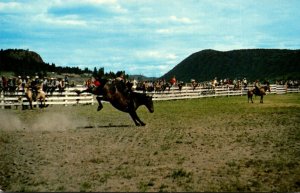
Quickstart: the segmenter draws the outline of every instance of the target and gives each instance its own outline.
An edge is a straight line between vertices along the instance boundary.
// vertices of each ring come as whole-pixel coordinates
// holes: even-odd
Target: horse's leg
[[[102,97],[98,96],[96,98],[98,102],[98,106],[97,111],[100,111],[103,107],[102,102],[101,104]]]
[[[44,108],[45,106],[45,99],[42,95],[39,99],[40,101],[40,108]]]
[[[30,108],[31,109],[33,109],[32,100],[30,99],[28,100]]]
[[[253,102],[253,97],[254,93],[250,91],[248,94],[248,103],[249,101],[249,97],[251,101],[252,104]]]
[[[146,124],[140,120],[136,112],[134,111],[132,111],[128,113],[130,114],[130,115],[134,122],[135,122],[136,126],[145,126]]]
[[[250,99],[252,104],[253,102],[253,94],[249,93],[248,96],[248,104]]]
[[[263,103],[263,95],[261,95],[260,103]]]

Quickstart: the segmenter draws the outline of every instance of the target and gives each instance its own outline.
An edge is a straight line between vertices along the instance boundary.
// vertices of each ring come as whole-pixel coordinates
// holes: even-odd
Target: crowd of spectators
[[[35,90],[38,85],[42,87],[43,91],[52,93],[57,89],[61,92],[66,88],[70,86],[68,76],[63,77],[65,78],[45,77],[42,78],[38,76],[29,77],[31,76],[27,76],[21,77],[23,76],[12,77],[6,78],[8,77],[2,76],[0,79],[0,92],[9,93],[20,92],[24,93],[27,89],[31,89]]]
[[[231,87],[235,89],[239,89],[244,88],[245,90],[249,83],[249,82],[246,78],[240,79],[234,79],[232,80],[228,78],[223,79],[219,79],[216,77],[213,79],[208,81],[198,82],[194,79],[191,79],[190,82],[185,83],[182,81],[177,81],[175,75],[168,81],[165,79],[159,79],[151,81],[144,81],[130,80],[129,82],[133,84],[132,88],[134,89],[148,91],[163,91],[169,89],[173,86],[177,86],[180,90],[183,85],[190,86],[194,89],[198,86],[204,88],[214,88],[218,86],[227,87]],[[21,92],[25,92],[26,87],[34,90],[37,85],[41,85],[44,92],[52,94],[55,90],[57,90],[62,93],[66,87],[75,86],[73,81],[71,85],[67,74],[64,78],[46,77],[32,76],[34,77],[26,76],[23,77],[19,76],[6,78],[8,77],[2,76],[0,79],[0,94],[3,90],[4,93]],[[281,80],[276,82],[276,84],[281,85],[286,85],[287,88],[292,88],[299,87],[299,80]],[[83,83],[86,87],[95,86],[97,87],[99,82],[97,78],[92,77],[87,80]],[[267,84],[269,81],[262,81],[261,84]],[[251,86],[252,85],[259,80],[254,80],[256,81],[250,82]]]

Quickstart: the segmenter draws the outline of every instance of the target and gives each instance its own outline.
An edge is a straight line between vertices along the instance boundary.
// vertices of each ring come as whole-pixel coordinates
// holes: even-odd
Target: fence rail
[[[168,90],[161,92],[150,92],[153,96],[153,100],[174,100],[183,99],[202,98],[206,97],[235,96],[241,96],[247,94],[248,89],[252,89],[251,84],[249,87],[238,89],[234,89],[233,86],[225,87],[216,87],[215,89],[209,88],[197,87],[193,90],[194,89],[186,84],[180,91],[178,87],[172,87],[169,92]],[[73,88],[68,88],[62,93],[55,91],[52,95],[48,94],[46,98],[46,104],[53,105],[64,105],[89,104],[93,105],[96,101],[94,95],[87,93],[82,93],[79,97],[73,90],[82,90],[86,89],[82,86],[78,86]],[[0,108],[16,107],[24,105],[29,105],[29,103],[25,97],[23,93],[12,93],[5,96],[2,91],[0,94]],[[271,90],[271,94],[300,93],[300,88],[287,88],[283,85],[270,85]],[[40,102],[34,102],[33,105],[38,105]],[[136,92],[141,92],[140,90]]]
[[[219,86],[214,89],[210,88],[196,87],[193,91],[193,88],[189,86],[184,86],[181,91],[180,91],[178,87],[173,87],[169,90],[171,91],[157,92],[150,92],[153,93],[153,100],[172,100],[183,99],[202,98],[207,97],[234,96],[239,96],[246,95],[248,91],[248,90],[253,88],[252,84],[249,87],[237,89],[234,88],[233,85],[228,86],[230,87],[224,86]],[[279,94],[294,93],[298,93],[300,92],[300,88],[286,88],[286,86],[282,85],[270,85],[271,90],[270,94]]]
[[[64,92],[60,92],[56,91],[51,94],[47,94],[46,99],[46,104],[51,105],[63,105],[68,106],[66,105],[85,104],[89,104],[93,105],[95,102],[94,96],[92,94],[86,93],[82,93],[79,97],[76,92],[73,91],[78,90],[84,90],[85,88],[81,86],[77,86],[77,87],[70,88],[66,88]],[[0,93],[0,107],[3,109],[7,107],[11,107],[16,106],[14,107],[23,106],[27,106],[30,104],[29,103],[24,94],[25,93],[18,92],[6,94],[2,93]],[[39,105],[40,103],[39,101],[35,101],[34,100],[33,105]]]

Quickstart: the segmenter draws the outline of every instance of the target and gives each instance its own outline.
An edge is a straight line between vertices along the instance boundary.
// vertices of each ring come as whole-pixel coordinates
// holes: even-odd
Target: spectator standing
[[[176,84],[176,79],[175,74],[171,79],[170,82],[172,87],[173,86]]]

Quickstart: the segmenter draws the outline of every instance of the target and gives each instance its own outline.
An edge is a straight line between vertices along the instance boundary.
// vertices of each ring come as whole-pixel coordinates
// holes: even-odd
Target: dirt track
[[[156,102],[155,107],[155,114],[150,114],[143,106],[138,112],[142,120],[149,124],[145,127],[135,127],[127,114],[117,111],[107,103],[101,112],[96,112],[96,106],[53,106],[43,110],[24,111],[18,110],[1,110],[0,151],[1,160],[0,181],[0,188],[7,191],[284,191],[294,191],[300,189],[299,123],[300,107],[298,95],[277,96],[269,95],[268,99],[276,102],[272,103],[266,100],[265,104],[245,104],[244,98],[237,97],[227,98],[165,102]],[[289,101],[279,103],[284,99]]]

